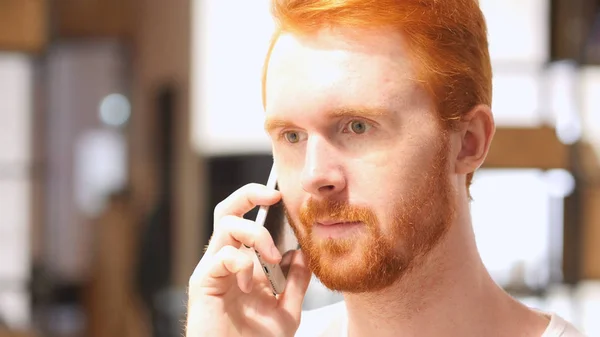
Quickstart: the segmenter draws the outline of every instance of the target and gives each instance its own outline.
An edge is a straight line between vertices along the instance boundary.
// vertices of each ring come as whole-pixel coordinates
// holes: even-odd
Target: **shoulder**
[[[336,303],[311,310],[303,311],[302,313],[300,326],[295,335],[295,337],[304,337],[308,336],[312,337],[317,336],[323,336],[328,333],[337,325],[341,326],[346,315],[346,309],[344,300]]]
[[[546,315],[550,316],[550,322],[547,328],[542,337],[586,337],[571,324],[556,314],[552,313],[547,313]]]

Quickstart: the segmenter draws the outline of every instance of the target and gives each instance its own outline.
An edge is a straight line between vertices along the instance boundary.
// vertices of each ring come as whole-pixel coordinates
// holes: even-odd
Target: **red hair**
[[[272,0],[272,13],[277,25],[263,68],[262,89],[263,106],[266,106],[266,76],[271,52],[279,36],[284,33],[299,34],[309,34],[323,27],[364,28],[391,27],[401,32],[405,40],[418,79],[433,98],[436,110],[446,127],[454,128],[463,115],[479,104],[491,106],[492,94],[492,71],[488,48],[487,29],[484,17],[477,0]],[[467,176],[467,188],[471,185],[472,173]]]

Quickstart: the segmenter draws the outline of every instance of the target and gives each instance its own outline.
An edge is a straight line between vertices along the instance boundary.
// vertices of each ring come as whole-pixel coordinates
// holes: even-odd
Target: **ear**
[[[479,168],[483,163],[486,157],[495,132],[495,125],[491,109],[486,105],[478,105],[466,114],[461,120],[459,133],[461,138],[460,148],[456,159],[455,170],[457,174],[468,174],[473,172]]]

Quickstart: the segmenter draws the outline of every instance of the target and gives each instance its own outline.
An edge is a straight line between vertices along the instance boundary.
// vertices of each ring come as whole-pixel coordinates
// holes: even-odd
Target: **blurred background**
[[[271,165],[270,144],[263,132],[260,96],[260,71],[272,27],[267,0],[204,1],[175,0],[0,0],[0,336],[102,337],[107,336],[181,336],[185,317],[186,284],[212,231],[212,210],[216,204],[236,189],[249,182],[266,182]],[[498,129],[488,159],[474,179],[472,211],[479,249],[495,280],[517,298],[540,309],[557,312],[590,336],[600,336],[600,59],[600,0],[479,0],[488,22],[494,73],[494,111]],[[306,310],[341,300],[314,281],[305,300]]]

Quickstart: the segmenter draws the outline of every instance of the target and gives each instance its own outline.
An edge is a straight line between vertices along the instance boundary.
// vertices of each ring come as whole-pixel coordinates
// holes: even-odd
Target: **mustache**
[[[300,209],[300,221],[307,226],[311,226],[319,220],[325,219],[342,221],[347,222],[362,222],[368,224],[375,224],[377,219],[374,213],[369,207],[354,205],[352,205],[346,201],[332,200],[316,200],[312,198]]]

